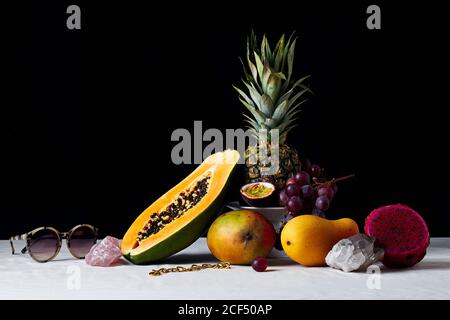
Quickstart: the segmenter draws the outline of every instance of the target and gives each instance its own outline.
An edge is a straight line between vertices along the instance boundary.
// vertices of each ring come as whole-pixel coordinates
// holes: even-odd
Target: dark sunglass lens
[[[84,258],[90,250],[92,246],[96,243],[96,236],[95,231],[91,228],[87,226],[81,226],[74,230],[71,235],[70,239],[70,250],[72,254],[76,257],[80,258]]]
[[[42,262],[48,261],[50,259],[56,254],[58,250],[60,245],[60,241],[58,235],[53,230],[49,229],[42,229],[33,234],[30,239],[29,250],[31,256],[36,260]]]

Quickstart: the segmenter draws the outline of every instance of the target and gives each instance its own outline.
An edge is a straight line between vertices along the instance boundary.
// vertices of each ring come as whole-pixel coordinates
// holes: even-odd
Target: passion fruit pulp
[[[273,196],[275,192],[275,187],[273,184],[266,182],[255,182],[244,185],[240,190],[240,193],[243,199],[248,205],[256,207],[263,207],[272,205],[273,200]]]

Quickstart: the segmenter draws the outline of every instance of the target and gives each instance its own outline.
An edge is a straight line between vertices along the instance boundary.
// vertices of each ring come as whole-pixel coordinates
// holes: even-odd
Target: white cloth
[[[173,273],[155,277],[148,276],[148,272],[155,268],[216,262],[209,252],[203,237],[187,249],[172,257],[163,264],[143,266],[131,265],[124,261],[122,265],[106,268],[88,266],[85,261],[72,258],[64,245],[56,260],[46,263],[37,263],[27,255],[12,256],[8,241],[0,241],[0,299],[239,299],[450,299],[450,238],[434,238],[424,260],[412,268],[395,270],[382,268],[380,274],[354,273],[346,273],[326,267],[318,268],[307,268],[299,265],[284,257],[270,259],[268,271],[259,273],[247,266],[234,266],[229,270],[206,270],[184,273]]]

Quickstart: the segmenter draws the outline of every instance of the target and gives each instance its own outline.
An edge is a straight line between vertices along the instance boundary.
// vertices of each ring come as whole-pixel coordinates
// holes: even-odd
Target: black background
[[[231,86],[239,83],[242,73],[237,57],[244,55],[246,37],[253,27],[258,34],[266,33],[273,42],[282,34],[296,30],[299,37],[295,62],[295,73],[299,76],[311,74],[310,84],[316,94],[304,108],[298,127],[290,134],[289,141],[303,155],[326,168],[331,177],[355,172],[357,178],[343,184],[329,212],[329,218],[353,217],[362,228],[367,213],[379,206],[394,203],[405,203],[416,209],[428,222],[432,236],[450,236],[449,217],[450,176],[448,166],[449,90],[448,13],[435,4],[425,8],[410,4],[393,6],[378,2],[382,11],[382,30],[366,29],[367,3],[333,5],[309,1],[296,1],[295,5],[279,1],[269,6],[258,3],[247,6],[226,3],[214,5],[159,6],[125,2],[119,4],[79,3],[82,11],[82,30],[66,29],[66,7],[72,3],[54,3],[14,4],[3,10],[2,75],[8,83],[3,87],[0,122],[1,164],[0,239],[43,225],[51,225],[63,230],[79,223],[91,223],[101,228],[103,235],[110,234],[121,237],[136,216],[160,195],[183,178],[195,166],[171,164],[170,151],[175,144],[169,140],[175,128],[193,129],[193,120],[203,120],[203,128],[238,128],[243,126],[241,113],[244,109]]]

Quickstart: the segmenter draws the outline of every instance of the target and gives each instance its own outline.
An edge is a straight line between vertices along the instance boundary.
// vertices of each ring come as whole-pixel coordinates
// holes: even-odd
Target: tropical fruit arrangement
[[[365,234],[360,233],[357,222],[347,217],[331,221],[324,216],[338,190],[337,184],[352,177],[351,175],[335,179],[327,179],[324,169],[299,155],[296,149],[287,143],[288,133],[295,127],[300,107],[306,100],[306,95],[312,92],[306,83],[308,75],[295,80],[293,74],[296,39],[292,34],[288,39],[283,35],[272,49],[265,35],[259,43],[253,32],[247,40],[246,57],[242,61],[244,71],[243,86],[235,88],[246,111],[243,116],[257,143],[248,147],[241,156],[236,150],[228,150],[211,155],[188,176],[158,199],[140,214],[128,229],[121,244],[122,254],[134,264],[144,264],[161,260],[187,247],[207,231],[207,245],[212,254],[219,260],[227,264],[251,265],[255,271],[263,272],[269,265],[268,257],[276,245],[292,260],[306,267],[318,267],[327,265],[347,271],[357,270],[379,260],[389,267],[411,267],[422,260],[429,244],[429,233],[426,223],[416,211],[404,205],[394,205],[378,208],[368,215],[364,228]],[[245,184],[238,189],[244,204],[250,205],[251,209],[229,211],[218,215],[223,208],[225,193],[232,187],[230,182],[241,157],[245,162],[244,178]],[[268,207],[276,207],[284,212],[281,228],[277,229],[261,212]],[[276,155],[278,159],[278,168],[272,172],[268,171]],[[261,147],[268,152],[266,158],[259,158]]]

